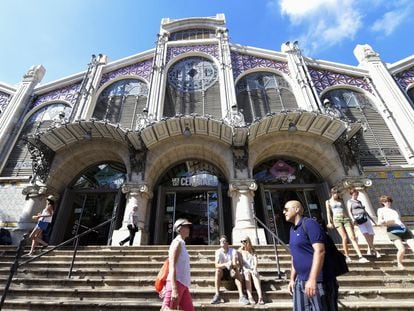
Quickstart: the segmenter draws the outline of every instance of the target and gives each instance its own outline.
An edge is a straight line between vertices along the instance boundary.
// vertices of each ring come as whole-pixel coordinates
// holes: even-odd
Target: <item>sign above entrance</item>
[[[171,179],[172,186],[193,187],[207,186],[211,186],[216,187],[218,184],[218,179],[216,176],[208,174],[198,174],[193,176],[185,177],[176,177]]]

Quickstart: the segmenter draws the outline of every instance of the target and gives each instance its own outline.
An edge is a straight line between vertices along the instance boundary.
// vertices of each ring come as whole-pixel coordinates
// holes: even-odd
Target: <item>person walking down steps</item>
[[[121,246],[125,244],[125,243],[129,241],[129,245],[132,246],[134,241],[135,235],[138,230],[138,207],[134,206],[129,214],[127,227],[129,231],[129,236],[127,237],[118,244]]]

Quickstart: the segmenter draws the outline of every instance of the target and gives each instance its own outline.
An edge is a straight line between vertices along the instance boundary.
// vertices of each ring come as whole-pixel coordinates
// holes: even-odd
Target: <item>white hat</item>
[[[173,229],[174,231],[178,233],[179,230],[181,226],[187,225],[191,225],[193,224],[186,219],[182,218],[178,219],[177,219],[174,224]]]
[[[56,199],[53,195],[49,195],[47,198],[47,200],[54,202],[56,201]]]

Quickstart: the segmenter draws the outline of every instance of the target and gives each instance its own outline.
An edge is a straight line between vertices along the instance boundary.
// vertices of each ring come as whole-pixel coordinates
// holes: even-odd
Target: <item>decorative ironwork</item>
[[[33,108],[38,106],[43,103],[51,101],[58,101],[60,100],[68,102],[72,104],[72,106],[74,105],[78,96],[78,93],[80,89],[80,83],[76,83],[78,84],[73,84],[69,86],[56,90],[50,92],[39,96],[35,98],[30,107],[30,109],[34,109]]]
[[[216,58],[217,60],[219,57],[219,53],[217,44],[212,44],[210,45],[203,45],[183,46],[179,46],[169,47],[167,51],[167,58],[166,63],[167,63],[171,60],[177,56],[185,53],[194,52],[203,52]]]
[[[152,114],[148,114],[148,110],[146,109],[144,109],[142,113],[143,114],[137,114],[135,130],[138,131],[139,131],[145,128],[151,124],[155,122],[155,121]]]
[[[275,69],[286,74],[289,74],[289,71],[287,62],[282,62],[256,57],[256,56],[232,52],[231,54],[231,58],[234,80],[242,73],[247,70],[255,68],[266,68]]]
[[[119,69],[103,74],[98,88],[100,88],[103,84],[120,76],[137,76],[149,81],[151,75],[153,63],[153,58],[128,66]]]
[[[40,135],[35,135],[28,138],[26,138],[27,146],[28,150],[30,153],[32,161],[32,169],[36,176],[41,182],[45,183],[47,179],[51,166],[55,153],[55,152],[43,143],[40,139]]]
[[[328,71],[326,70],[322,70],[315,68],[309,66],[308,68],[311,78],[318,93],[319,94],[328,87],[338,85],[346,85],[355,86],[359,88],[363,89],[373,94],[373,91],[367,81],[363,77],[359,77],[347,75],[342,73]]]
[[[233,127],[242,127],[246,126],[246,124],[243,113],[237,109],[237,105],[233,105],[231,109],[228,113],[224,120],[227,124]]]
[[[414,83],[414,66],[402,72],[401,72],[394,75],[394,78],[397,82],[404,90],[412,83]]]
[[[168,81],[173,87],[182,92],[192,92],[200,90],[205,91],[217,81],[218,77],[218,70],[214,63],[205,58],[199,57],[189,57],[183,59],[176,63],[174,65],[168,72]]]

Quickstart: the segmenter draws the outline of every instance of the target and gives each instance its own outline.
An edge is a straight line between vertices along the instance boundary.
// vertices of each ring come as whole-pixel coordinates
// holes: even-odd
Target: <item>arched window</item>
[[[342,111],[342,113],[352,121],[358,121],[362,122],[364,130],[359,146],[361,163],[364,166],[393,165],[397,165],[406,164],[406,160],[400,151],[398,145],[383,118],[378,112],[376,108],[371,102],[368,97],[362,93],[345,89],[337,89],[329,92],[323,96],[322,101],[326,98],[330,100],[332,104]]]
[[[298,108],[296,100],[287,81],[284,78],[273,73],[265,72],[257,72],[246,75],[236,84],[237,102],[238,109],[244,114],[245,122],[250,123],[257,119],[264,117],[267,113],[278,113],[285,110],[292,110]]]
[[[118,123],[123,127],[133,129],[136,127],[137,115],[141,113],[146,106],[147,102],[148,90],[147,84],[137,79],[125,79],[116,82],[107,87],[99,96],[93,115],[93,117],[99,120],[107,120],[112,123]]]
[[[1,176],[28,176],[32,175],[32,160],[26,144],[24,138],[28,135],[47,129],[55,121],[60,119],[59,114],[64,111],[66,116],[70,115],[70,108],[64,104],[60,103],[46,106],[34,113],[26,122],[17,142],[14,147],[9,157],[6,165],[2,172]]]
[[[188,29],[175,32],[171,33],[169,37],[169,41],[191,40],[200,39],[204,39],[215,38],[216,34],[216,33],[214,29],[199,28],[195,29]]]
[[[164,106],[163,116],[170,117],[174,116],[178,114],[187,115],[194,113],[201,115],[211,115],[218,118],[221,118],[220,90],[218,80],[218,70],[215,64],[211,61],[205,58],[199,57],[189,57],[179,61],[172,66],[168,72],[167,83]]]

